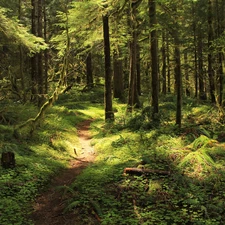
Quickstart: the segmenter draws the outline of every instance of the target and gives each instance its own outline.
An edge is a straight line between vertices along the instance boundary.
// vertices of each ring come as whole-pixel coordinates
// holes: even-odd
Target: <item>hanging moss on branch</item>
[[[65,93],[73,87],[71,85],[67,86],[62,90],[60,92],[61,87],[66,84],[67,71],[68,67],[68,60],[70,45],[70,40],[68,26],[68,15],[66,11],[66,30],[67,40],[65,52],[63,59],[63,64],[62,69],[60,74],[60,78],[57,86],[51,97],[43,104],[39,111],[39,112],[35,118],[28,119],[28,120],[14,129],[13,135],[15,138],[26,137],[31,136],[37,127],[40,123],[41,119],[43,118],[45,113],[48,108],[52,106],[54,102],[58,99],[59,95]]]
[[[43,104],[38,113],[36,117],[34,118],[29,119],[22,124],[18,126],[14,129],[13,135],[15,138],[19,138],[22,136],[26,136],[24,137],[30,136],[32,135],[36,128],[40,123],[41,119],[43,119],[44,115],[48,108],[52,106],[54,102],[58,99],[59,95],[65,93],[68,88],[67,86],[66,88],[59,92],[57,87],[56,89],[50,98]]]

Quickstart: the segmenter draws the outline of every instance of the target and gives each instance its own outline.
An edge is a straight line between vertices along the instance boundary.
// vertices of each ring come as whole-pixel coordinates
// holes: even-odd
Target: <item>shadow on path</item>
[[[62,186],[67,186],[71,184],[82,171],[84,169],[91,163],[93,162],[95,157],[93,148],[90,145],[90,141],[91,139],[89,131],[91,120],[86,120],[78,125],[78,136],[81,144],[82,150],[81,154],[76,158],[70,161],[70,165],[68,169],[66,169],[52,179],[49,189],[46,192],[42,193],[36,200],[33,206],[34,210],[30,217],[35,225],[75,225],[75,224],[79,225],[79,223],[76,219],[76,215],[72,214],[62,214],[65,207],[66,199],[64,199],[61,191],[57,190],[56,186],[57,187]]]

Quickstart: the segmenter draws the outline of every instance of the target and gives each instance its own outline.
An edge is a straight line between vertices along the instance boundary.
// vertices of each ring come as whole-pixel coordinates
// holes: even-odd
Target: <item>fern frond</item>
[[[67,208],[66,206],[63,212],[64,213],[65,213],[72,210],[78,206],[79,206],[81,202],[78,200],[74,200],[76,201],[72,201],[69,205],[68,203]]]

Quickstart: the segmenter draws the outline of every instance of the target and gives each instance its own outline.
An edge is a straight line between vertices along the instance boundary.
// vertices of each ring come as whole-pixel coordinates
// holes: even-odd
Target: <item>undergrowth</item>
[[[76,89],[62,95],[53,107],[48,110],[43,120],[35,132],[25,138],[17,139],[13,137],[13,129],[15,125],[20,124],[30,118],[34,118],[39,110],[31,104],[24,104],[12,101],[8,102],[1,120],[0,129],[0,154],[3,152],[14,152],[16,160],[16,167],[12,169],[4,169],[0,166],[0,225],[31,225],[33,222],[28,219],[31,212],[31,203],[39,193],[47,187],[51,178],[61,170],[66,168],[71,157],[74,156],[74,148],[76,148],[78,154],[81,147],[77,135],[76,125],[82,121],[87,119],[96,117],[96,114],[102,113],[102,107],[100,104],[93,106],[84,102],[81,98],[78,104],[74,100],[78,92],[78,96],[80,91]],[[99,94],[102,95],[102,90]]]
[[[175,100],[173,96],[169,96],[162,98],[156,122],[151,119],[151,107],[145,104],[143,108],[130,115],[126,114],[126,106],[114,100],[115,122],[111,123],[104,123],[103,100],[102,90],[97,86],[92,95],[99,101],[93,101],[92,96],[81,90],[74,89],[60,97],[55,106],[49,110],[39,128],[29,139],[23,140],[12,139],[11,136],[14,125],[36,114],[36,109],[28,105],[17,106],[17,116],[8,124],[12,111],[9,111],[0,127],[1,151],[15,151],[17,164],[15,169],[0,170],[0,200],[0,225],[19,224],[33,224],[23,216],[31,211],[29,204],[46,185],[55,172],[66,167],[75,147],[79,147],[76,131],[76,126],[80,121],[90,118],[96,118],[91,125],[92,143],[97,154],[95,162],[84,170],[77,178],[71,186],[58,187],[67,200],[64,212],[65,218],[72,213],[76,218],[75,224],[93,224],[113,225],[117,224],[124,225],[187,224],[225,224],[225,205],[224,201],[225,195],[225,146],[223,142],[224,132],[224,125],[221,123],[217,109],[207,104],[199,105],[199,103],[190,99],[184,99],[182,130],[175,125]],[[125,173],[127,167],[147,171],[141,175]]]
[[[225,145],[217,140],[218,134],[222,132],[223,126],[218,126],[215,130],[216,117],[212,118],[209,124],[209,116],[217,111],[209,105],[199,106],[187,99],[187,106],[184,117],[183,129],[179,130],[174,124],[175,108],[172,101],[160,104],[161,112],[157,123],[151,120],[151,106],[147,107],[127,117],[125,108],[116,101],[114,104],[117,109],[115,122],[102,125],[102,120],[96,120],[92,125],[93,138],[92,143],[98,154],[95,163],[84,171],[69,188],[67,206],[64,213],[72,212],[80,218],[81,224],[94,224],[92,217],[96,218],[100,224],[132,224],[153,224],[223,224],[225,220],[224,214],[225,180],[224,163]],[[145,173],[140,176],[129,174],[124,174],[124,169],[129,167],[153,171],[149,173]],[[161,170],[169,173],[161,174]]]

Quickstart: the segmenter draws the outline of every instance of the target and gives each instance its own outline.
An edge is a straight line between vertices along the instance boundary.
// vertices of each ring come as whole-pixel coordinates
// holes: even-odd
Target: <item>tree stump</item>
[[[15,166],[15,154],[12,152],[3,152],[1,156],[1,166],[6,169],[10,168],[14,168]]]

